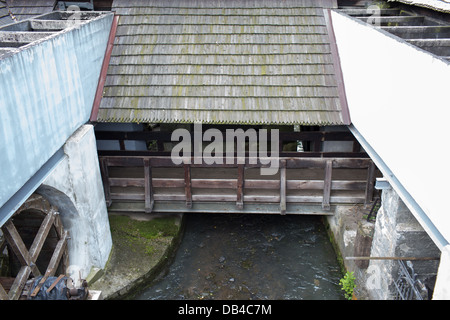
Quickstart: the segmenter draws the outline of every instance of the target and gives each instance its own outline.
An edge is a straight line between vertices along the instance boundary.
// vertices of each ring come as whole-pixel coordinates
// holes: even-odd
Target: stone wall
[[[354,273],[356,285],[355,294],[358,299],[383,300],[395,299],[396,291],[394,283],[398,277],[399,261],[386,259],[380,260],[356,260],[348,258],[355,257],[440,257],[440,251],[403,202],[393,188],[382,190],[381,205],[376,217],[376,222],[368,222],[366,217],[370,209],[363,206],[337,206],[333,216],[327,216],[328,226],[334,238],[336,249],[342,257],[343,268]],[[413,268],[423,286],[423,297],[430,299],[439,265],[439,259],[430,261],[412,261]],[[440,286],[444,289],[439,296],[446,296],[445,286]],[[445,266],[441,262],[443,271]]]
[[[394,189],[390,188],[382,191],[382,205],[377,215],[376,223],[371,252],[371,257],[440,257],[440,251],[433,242],[397,194]],[[370,260],[369,269],[373,273],[372,281],[369,285],[369,293],[372,299],[394,299],[396,292],[394,283],[397,279],[398,273],[398,261],[394,260]],[[433,261],[412,261],[415,273],[417,273],[419,280],[425,285],[434,288],[434,278],[436,277],[439,260]]]

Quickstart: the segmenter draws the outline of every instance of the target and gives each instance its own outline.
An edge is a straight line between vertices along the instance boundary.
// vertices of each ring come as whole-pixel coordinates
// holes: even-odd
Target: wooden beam
[[[28,279],[31,273],[31,268],[28,266],[22,266],[17,275],[12,286],[9,291],[8,294],[10,300],[18,300],[21,295],[26,282]]]
[[[194,188],[202,188],[221,189],[237,189],[238,187],[239,182],[235,179],[191,179],[193,189]],[[242,181],[242,185],[244,188],[244,184]]]
[[[185,194],[186,204],[187,208],[192,208],[192,196],[191,177],[191,166],[188,164],[184,164],[184,172],[185,190]]]
[[[325,167],[325,176],[323,194],[322,207],[325,211],[330,209],[330,202],[331,188],[332,174],[333,160],[327,160]]]
[[[58,278],[54,280],[54,282],[50,285],[46,291],[47,293],[51,293],[49,292],[58,284],[60,280],[61,280],[66,276],[63,274],[61,274]]]
[[[365,194],[365,204],[366,206],[370,204],[371,203],[373,199],[374,188],[375,178],[376,180],[375,173],[375,165],[372,160],[368,168],[367,177],[366,189]]]
[[[106,204],[109,207],[112,203],[109,179],[108,164],[108,159],[106,158],[101,158],[100,161],[100,166],[102,179]]]
[[[39,270],[35,264],[35,261],[31,258],[30,254],[25,245],[17,230],[11,220],[8,220],[2,228],[5,237],[14,253],[18,259],[22,266],[29,266],[32,272],[35,277],[42,275]]]
[[[308,151],[304,152],[288,151],[287,152],[283,151],[284,152],[279,153],[279,156],[289,158],[291,157],[296,158],[369,158],[368,154],[364,152],[316,152]],[[136,151],[128,150],[130,151],[110,150],[98,150],[99,157],[116,157],[120,156],[123,157],[168,157],[170,160],[171,152],[163,152],[146,150]],[[249,156],[246,152],[245,157]],[[151,165],[155,167],[154,163]],[[269,151],[269,157],[271,154]]]
[[[69,232],[65,231],[62,238],[59,240],[56,246],[45,273],[38,284],[35,288],[31,294],[32,297],[36,296],[47,279],[55,274],[56,270],[64,252],[67,242],[68,233]]]
[[[237,189],[237,200],[236,204],[238,209],[243,209],[244,191],[244,173],[245,169],[243,164],[239,164],[241,165],[238,165],[238,170]]]
[[[145,212],[150,214],[152,210],[154,205],[153,193],[152,182],[152,173],[150,165],[148,159],[144,159],[144,167],[145,187],[144,185],[145,191]]]
[[[375,21],[379,23],[379,25],[384,26],[408,26],[417,25],[421,24],[424,20],[424,16],[379,16],[375,18]],[[371,20],[368,19],[373,19],[373,18],[365,16],[355,16],[355,18],[359,19],[364,22],[366,22],[366,23]]]
[[[285,215],[286,213],[286,184],[287,186],[286,179],[286,160],[281,160],[280,163],[280,188],[279,186],[280,192],[280,214]]]
[[[49,213],[48,213],[44,219],[36,235],[30,248],[29,253],[31,257],[31,261],[36,261],[39,255],[43,245],[52,226],[57,214],[57,213],[53,211]]]
[[[0,283],[0,300],[9,300],[8,294],[6,292],[2,285]]]

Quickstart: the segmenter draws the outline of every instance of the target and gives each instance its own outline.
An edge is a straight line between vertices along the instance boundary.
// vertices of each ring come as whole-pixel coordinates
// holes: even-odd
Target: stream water
[[[167,300],[190,299],[222,299],[229,300],[268,299],[283,300],[291,299],[330,300],[344,299],[343,292],[340,288],[339,281],[342,276],[337,259],[321,218],[317,216],[278,215],[186,214],[186,226],[184,235],[173,262],[165,276],[136,296],[135,299]]]

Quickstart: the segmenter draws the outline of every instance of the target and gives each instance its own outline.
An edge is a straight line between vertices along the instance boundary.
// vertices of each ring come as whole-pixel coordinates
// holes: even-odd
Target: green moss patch
[[[150,255],[155,251],[154,245],[165,238],[175,236],[180,228],[175,223],[175,218],[171,217],[163,218],[157,218],[147,221],[134,220],[126,216],[112,215],[109,218],[110,222],[110,226],[115,244],[121,245],[127,245],[134,251],[139,250]]]

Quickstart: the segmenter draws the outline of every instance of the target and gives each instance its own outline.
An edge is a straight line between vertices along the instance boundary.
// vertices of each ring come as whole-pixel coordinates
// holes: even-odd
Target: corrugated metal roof
[[[33,17],[39,15],[53,11],[55,0],[37,0],[33,1],[25,0],[0,0],[0,26],[9,24],[18,21],[22,21]]]
[[[205,1],[135,1],[115,0],[112,7],[120,17],[97,121],[102,122],[174,122],[291,124],[296,123],[313,125],[344,124],[327,29],[322,6],[332,1],[257,0]]]

